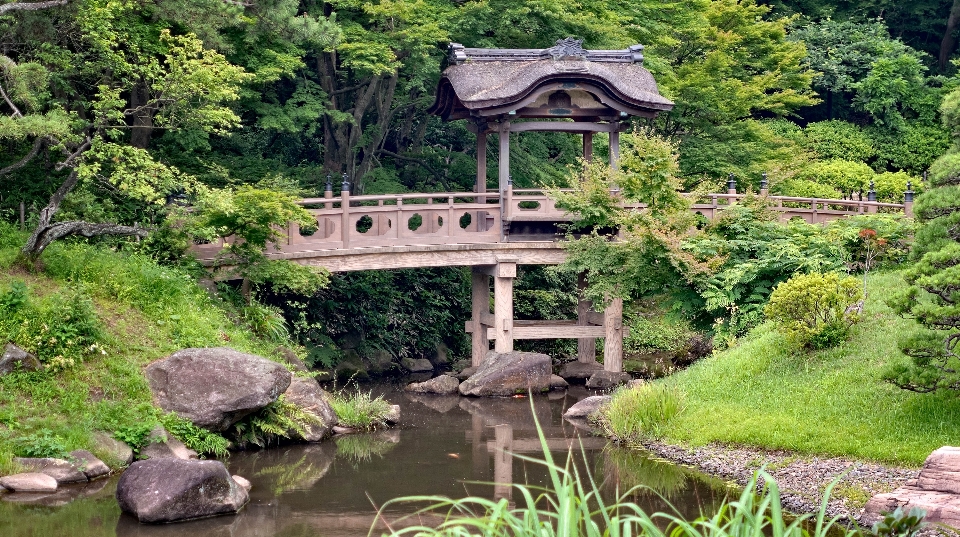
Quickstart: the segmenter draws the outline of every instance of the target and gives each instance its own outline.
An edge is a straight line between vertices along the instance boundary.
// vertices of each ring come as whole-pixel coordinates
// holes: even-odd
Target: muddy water
[[[120,513],[114,498],[117,477],[74,488],[66,488],[51,496],[0,495],[0,535],[12,537],[101,536],[188,537],[213,536],[249,537],[366,536],[373,525],[376,534],[430,519],[401,519],[416,509],[414,505],[389,505],[383,518],[376,518],[376,508],[393,498],[412,495],[477,496],[514,502],[523,499],[507,483],[546,486],[547,470],[535,463],[511,457],[508,452],[542,458],[534,414],[543,428],[552,454],[565,461],[569,446],[574,445],[580,471],[589,470],[608,498],[637,485],[651,487],[631,498],[649,511],[666,510],[665,497],[685,516],[691,518],[716,506],[727,492],[720,482],[711,482],[683,468],[647,457],[644,453],[616,448],[561,419],[563,410],[591,393],[577,388],[563,394],[535,398],[532,412],[529,399],[470,399],[453,396],[412,396],[387,385],[372,388],[391,402],[402,406],[402,422],[397,429],[369,434],[343,436],[320,444],[290,446],[234,454],[227,462],[231,471],[252,481],[251,502],[239,515],[163,526],[145,526]]]

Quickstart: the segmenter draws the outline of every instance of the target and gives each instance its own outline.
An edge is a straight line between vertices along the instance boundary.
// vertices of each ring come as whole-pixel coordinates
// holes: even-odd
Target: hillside
[[[916,328],[914,321],[896,316],[884,302],[905,284],[899,272],[872,274],[868,280],[869,295],[861,322],[854,327],[851,339],[837,348],[806,354],[790,349],[769,323],[758,327],[735,347],[715,354],[666,379],[664,385],[675,387],[682,393],[684,410],[670,422],[664,433],[667,441],[696,445],[717,442],[794,450],[803,453],[836,455],[918,465],[934,450],[944,445],[955,445],[960,437],[960,423],[955,418],[960,412],[960,398],[954,393],[920,394],[904,391],[881,380],[882,371],[893,362],[908,359],[900,353],[896,341]]]

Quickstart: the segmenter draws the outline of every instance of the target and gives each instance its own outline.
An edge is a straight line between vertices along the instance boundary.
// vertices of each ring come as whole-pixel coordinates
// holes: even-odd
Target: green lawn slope
[[[900,273],[871,274],[868,280],[869,295],[861,322],[853,328],[851,339],[838,348],[806,354],[789,348],[781,335],[768,324],[759,327],[733,348],[713,355],[664,380],[665,385],[679,388],[685,409],[662,431],[668,441],[699,445],[711,442],[735,443],[770,448],[782,448],[807,453],[849,456],[880,461],[919,465],[936,447],[960,444],[960,393],[915,394],[881,381],[882,371],[891,363],[907,359],[898,350],[897,340],[917,329],[914,321],[896,316],[884,302],[905,285]]]
[[[14,373],[0,378],[0,475],[16,469],[10,458],[29,449],[57,451],[91,448],[91,431],[113,432],[138,425],[156,423],[157,417],[142,370],[146,364],[184,347],[226,346],[270,357],[277,345],[258,339],[231,318],[230,308],[207,294],[186,271],[159,266],[148,257],[80,244],[54,244],[44,253],[42,271],[28,272],[12,264],[24,237],[4,225],[0,231],[0,292],[6,291],[15,282],[24,282],[29,289],[30,300],[43,300],[54,295],[80,292],[91,299],[103,334],[100,351],[88,353],[79,365],[58,372]],[[15,342],[28,348],[36,342]]]

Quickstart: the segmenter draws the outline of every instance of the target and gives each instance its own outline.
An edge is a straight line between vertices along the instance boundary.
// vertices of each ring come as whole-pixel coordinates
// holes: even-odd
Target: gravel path
[[[684,447],[656,442],[645,442],[644,447],[664,459],[697,468],[704,472],[746,485],[758,469],[765,465],[766,471],[774,477],[781,491],[781,500],[785,509],[794,513],[818,513],[824,489],[838,476],[847,472],[835,488],[827,510],[830,517],[840,515],[843,521],[859,521],[866,501],[874,494],[891,491],[918,475],[920,469],[892,466],[841,458],[828,458],[797,454],[792,452],[713,444],[695,448]]]

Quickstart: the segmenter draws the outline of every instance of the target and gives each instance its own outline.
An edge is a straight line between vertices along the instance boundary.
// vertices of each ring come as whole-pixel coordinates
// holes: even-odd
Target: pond
[[[376,507],[393,498],[412,495],[477,496],[515,501],[521,498],[506,483],[546,486],[548,474],[542,465],[509,456],[507,452],[542,458],[534,417],[540,422],[552,454],[564,462],[572,445],[580,472],[589,471],[607,497],[641,484],[650,488],[633,495],[633,500],[650,512],[669,509],[667,499],[687,519],[715,509],[728,492],[723,483],[637,451],[617,447],[561,419],[564,410],[592,393],[581,387],[533,398],[533,411],[529,398],[498,398],[484,399],[404,394],[396,385],[365,386],[403,409],[399,428],[367,434],[344,435],[319,444],[285,446],[233,454],[226,463],[232,472],[252,481],[251,502],[237,515],[162,526],[141,525],[130,515],[121,514],[114,497],[117,476],[75,488],[65,487],[51,496],[0,495],[0,534],[6,537],[107,536],[177,537],[222,536],[241,537],[366,536],[376,519],[375,534],[424,521],[398,519],[417,510],[415,505],[394,505],[386,511],[384,519],[376,518]]]

